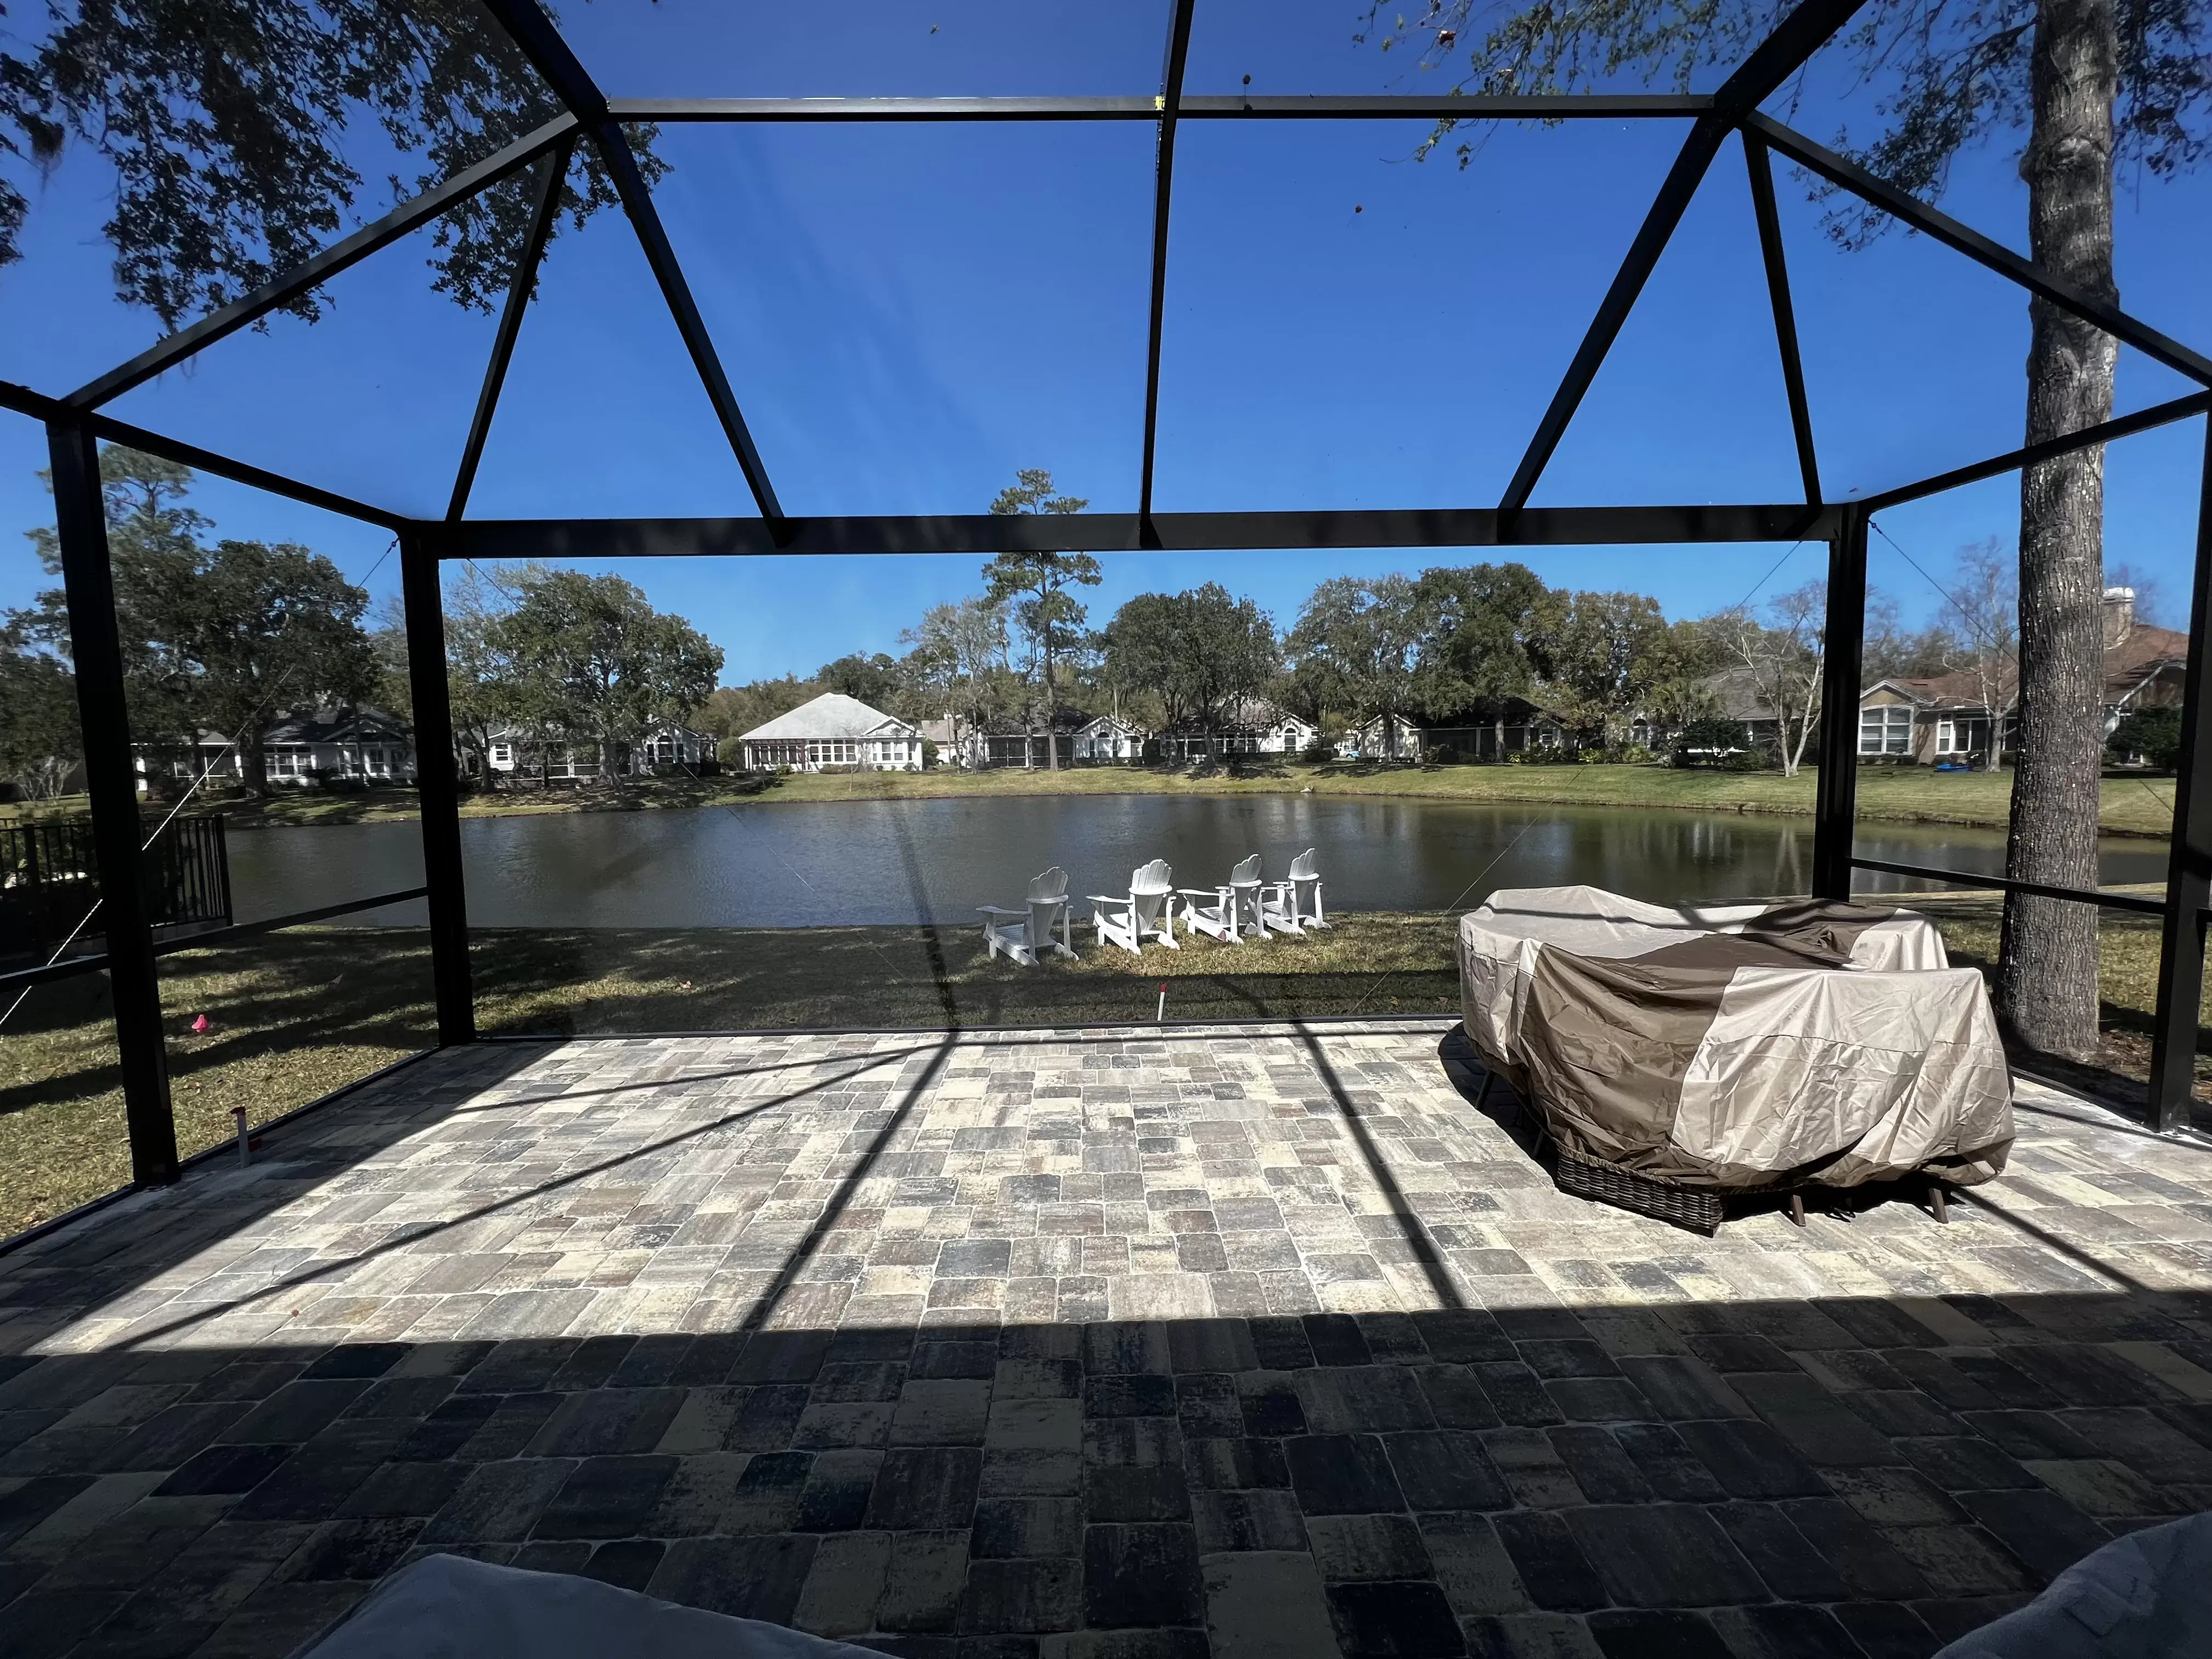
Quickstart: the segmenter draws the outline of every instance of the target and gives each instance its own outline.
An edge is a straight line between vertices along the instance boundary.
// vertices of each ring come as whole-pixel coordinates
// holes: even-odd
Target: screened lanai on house
[[[450,1552],[520,1595],[654,1600],[888,1651],[1198,1659],[1379,1654],[1925,1657],[2095,1551],[2203,1507],[2212,1492],[2209,1144],[2190,1134],[2212,872],[2211,514],[2157,521],[2193,551],[2186,633],[2142,666],[2184,709],[2179,775],[2130,821],[2166,881],[2037,883],[1929,862],[1916,826],[1857,822],[1872,533],[2077,451],[2178,440],[2194,492],[2212,360],[1817,141],[1854,0],[1806,0],[1688,84],[1523,97],[1452,91],[1291,0],[766,9],[688,0],[437,0],[405,18],[514,64],[528,93],[383,216],[147,347],[143,316],[64,314],[106,283],[102,200],[30,252],[70,260],[42,325],[0,331],[0,408],[44,429],[90,800],[65,876],[100,907],[76,953],[0,974],[0,996],[81,1035],[66,1077],[0,1061],[0,1147],[84,1207],[0,1243],[0,1649],[269,1656],[373,1643],[410,1562]],[[973,597],[998,556],[1080,553],[1159,588],[1392,567],[1555,561],[1577,588],[1618,549],[1697,568],[1722,604],[1820,575],[1822,724],[1809,836],[1716,775],[1649,942],[1711,884],[1850,923],[1855,882],[1891,877],[2069,905],[2156,943],[2156,1002],[2131,1029],[2150,1082],[2136,1119],[1987,1063],[2017,1118],[2013,1164],[1961,1198],[1789,1212],[1765,1189],[1711,1237],[1574,1197],[1462,1029],[1449,951],[1462,880],[1532,889],[1520,865],[1667,837],[1662,814],[1584,836],[1565,772],[1491,804],[1389,799],[1365,763],[1270,794],[1245,775],[1205,798],[1091,767],[1068,779],[787,778],[782,772],[921,769],[917,726],[833,692],[741,734],[742,776],[607,792],[599,813],[465,797],[457,749],[528,757],[476,668],[502,643],[464,603],[539,567],[723,602],[739,697],[840,679],[801,625],[887,592],[915,617]],[[310,510],[360,585],[399,577],[377,669],[406,695],[414,796],[326,801],[320,828],[232,837],[240,886],[307,868],[319,899],[175,926],[156,816],[135,799],[135,674],[100,446],[143,449],[222,483],[221,514],[273,540]],[[2028,295],[2118,340],[2128,370],[2113,419],[2017,449],[2018,398],[1954,408],[1967,364],[2015,389]],[[1028,966],[981,955],[964,882],[1008,904],[1042,872],[1106,910],[1156,901],[1170,936]],[[1226,942],[1167,915],[1262,853],[1273,891],[1310,846],[1328,927]],[[1558,1066],[1633,1093],[1650,1007],[1626,994]],[[1650,1070],[1689,1097],[1730,1034],[1731,969]],[[454,307],[432,260],[463,230],[514,255],[487,313]],[[1066,456],[1082,512],[982,512],[1011,471]],[[571,651],[572,685],[670,716],[698,698],[626,684],[627,666]],[[1848,255],[1825,240],[1820,214],[1848,200],[1917,234]],[[945,652],[1023,691],[1012,636]],[[411,180],[428,160],[356,137],[362,176]],[[75,1077],[107,1091],[102,1137],[59,1111]],[[1993,908],[1951,929],[1959,963],[1999,950]],[[1826,980],[1768,959],[1764,1010]],[[1415,902],[1410,878],[1438,846],[1463,861]],[[1534,759],[1496,725],[1450,746]],[[1830,1008],[1825,1066],[1867,1037]],[[2194,266],[2129,299],[2203,289]],[[588,164],[598,210],[562,210]]]

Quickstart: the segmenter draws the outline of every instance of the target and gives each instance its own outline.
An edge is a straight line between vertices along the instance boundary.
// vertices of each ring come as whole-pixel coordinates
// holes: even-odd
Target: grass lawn
[[[803,801],[1057,794],[1311,793],[1319,795],[1388,796],[1488,804],[1632,807],[1810,816],[1816,775],[1737,774],[1625,765],[1311,766],[1253,762],[1217,770],[1089,767],[1060,772],[1006,769],[981,772],[847,773],[653,781],[623,792],[520,790],[473,795],[464,801],[464,817],[716,805],[744,801]],[[2004,828],[2008,817],[2011,774],[1937,774],[1925,768],[1862,768],[1858,780],[1858,815],[1862,819]],[[409,819],[417,815],[411,790],[380,790],[360,793],[289,793],[264,803],[221,799],[210,805],[230,815],[233,827]],[[2127,776],[2104,780],[2101,821],[2108,833],[2164,838],[2171,827],[2172,780]],[[33,807],[0,808],[0,817],[82,814],[82,797]]]
[[[1327,934],[1228,947],[1199,938],[1177,952],[1151,946],[1141,959],[1095,946],[1079,928],[1079,958],[1028,969],[984,958],[976,930],[908,928],[478,931],[472,944],[480,1029],[488,1034],[638,1032],[823,1027],[899,1028],[1137,1022],[1153,1018],[1164,985],[1170,1020],[1218,1020],[1352,1013],[1455,1013],[1458,1002],[1449,916],[1355,912]],[[236,1103],[258,1124],[430,1043],[434,1031],[426,930],[306,927],[163,958],[164,999],[180,1151],[187,1153],[229,1139]],[[41,987],[0,1031],[0,1237],[125,1184],[130,1178],[115,1050],[100,975]],[[2146,1074],[2158,945],[2156,919],[2108,912],[2100,939],[2108,1091],[2118,1097]],[[1919,896],[1909,901],[1937,918],[1956,962],[1994,970],[1999,908],[1994,894]],[[2200,1060],[2200,1096],[2212,1073]]]

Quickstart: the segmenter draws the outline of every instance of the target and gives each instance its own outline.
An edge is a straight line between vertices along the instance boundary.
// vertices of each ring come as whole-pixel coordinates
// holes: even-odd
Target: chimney
[[[2129,586],[2107,586],[2102,592],[2102,641],[2104,649],[2109,651],[2125,642],[2131,632],[2134,623],[2135,590]]]

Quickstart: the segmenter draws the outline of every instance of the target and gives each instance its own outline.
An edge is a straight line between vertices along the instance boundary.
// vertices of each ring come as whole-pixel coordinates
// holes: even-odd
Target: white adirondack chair
[[[1127,896],[1087,896],[1094,908],[1092,918],[1100,944],[1111,943],[1139,955],[1146,939],[1152,939],[1174,949],[1181,949],[1173,933],[1173,905],[1172,870],[1164,860],[1157,859],[1133,872]]]
[[[1310,848],[1293,860],[1287,880],[1264,884],[1260,904],[1262,924],[1272,931],[1300,935],[1308,928],[1326,928],[1330,926],[1324,918],[1321,890],[1323,884],[1317,872],[1316,853]]]
[[[1238,863],[1233,869],[1228,880],[1214,890],[1180,890],[1187,927],[1231,944],[1248,937],[1264,939],[1267,934],[1261,916],[1261,856],[1255,853]]]
[[[1034,966],[1048,950],[1072,958],[1072,908],[1066,893],[1068,878],[1064,870],[1055,866],[1034,878],[1030,884],[1025,908],[1018,909],[993,906],[978,907],[986,918],[983,929],[988,958],[1003,952],[1017,963]]]

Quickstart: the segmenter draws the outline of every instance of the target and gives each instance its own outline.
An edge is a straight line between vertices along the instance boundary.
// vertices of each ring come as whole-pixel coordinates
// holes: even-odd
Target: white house
[[[844,694],[827,692],[741,736],[742,764],[745,769],[817,772],[827,769],[890,769],[920,771],[922,766],[921,734],[917,727]]]
[[[1373,716],[1338,744],[1338,754],[1345,759],[1419,761],[1423,750],[1423,735],[1419,727],[1402,714]]]
[[[1141,758],[1145,734],[1139,727],[1115,715],[1099,715],[1079,728],[1074,735],[1073,756],[1077,761],[1097,763],[1134,762]]]
[[[1271,703],[1255,699],[1245,702],[1226,714],[1210,732],[1196,726],[1180,726],[1161,733],[1159,743],[1162,757],[1171,762],[1195,761],[1211,755],[1230,756],[1259,754],[1297,756],[1318,738],[1318,730],[1311,723]]]
[[[338,706],[283,714],[263,733],[265,776],[271,787],[301,788],[319,786],[409,782],[416,778],[416,757],[409,729],[395,718],[370,708]],[[235,781],[244,776],[243,758],[228,735],[202,729],[190,757],[154,745],[139,745],[134,759],[140,793],[145,793],[149,771],[186,781],[204,775],[211,781]]]
[[[599,775],[599,754],[596,743],[517,726],[501,726],[488,733],[486,761],[491,773],[553,781],[596,781]],[[616,775],[640,775],[660,770],[699,773],[714,770],[716,743],[712,736],[665,719],[649,726],[635,744],[616,757]]]
[[[416,775],[415,754],[408,729],[394,718],[367,707],[323,709],[287,716],[264,733],[263,743],[270,782],[300,787],[335,780],[380,783],[412,781]]]

